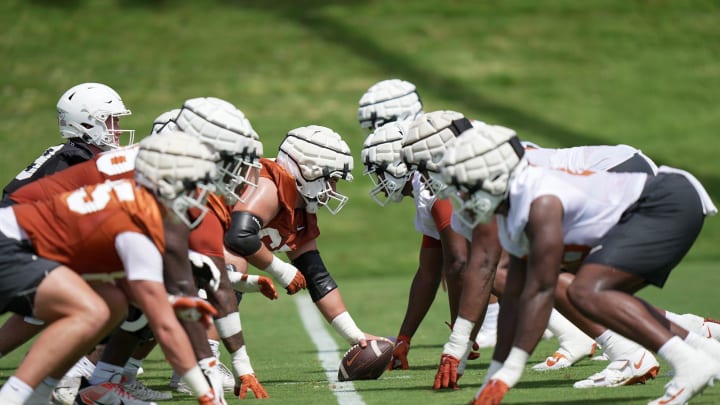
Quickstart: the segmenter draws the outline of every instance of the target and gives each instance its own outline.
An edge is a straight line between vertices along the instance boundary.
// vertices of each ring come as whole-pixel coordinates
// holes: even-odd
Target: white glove
[[[211,258],[192,250],[189,250],[189,259],[193,267],[193,272],[200,271],[210,273],[206,276],[209,280],[209,285],[213,291],[217,291],[220,284],[221,275],[219,270]]]

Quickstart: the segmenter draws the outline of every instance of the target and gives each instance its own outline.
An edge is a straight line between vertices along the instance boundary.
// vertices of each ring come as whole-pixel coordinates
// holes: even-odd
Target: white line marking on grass
[[[336,397],[340,405],[363,405],[365,404],[362,398],[356,391],[352,382],[339,382],[337,379],[338,366],[341,360],[339,353],[339,348],[335,341],[326,329],[325,322],[315,305],[307,294],[295,294],[295,301],[302,321],[305,328],[318,350],[318,358],[330,384],[329,387]]]

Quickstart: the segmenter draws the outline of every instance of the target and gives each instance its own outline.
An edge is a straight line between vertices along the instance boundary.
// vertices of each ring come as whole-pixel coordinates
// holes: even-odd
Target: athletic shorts
[[[13,312],[25,316],[34,316],[33,306],[36,289],[47,274],[54,269],[60,266],[60,264],[37,256],[28,241],[20,241],[6,236],[0,231],[0,313]]]
[[[609,172],[638,172],[645,173],[649,175],[655,175],[653,168],[649,162],[647,158],[636,152],[634,155],[623,162],[607,170]]]
[[[618,223],[602,238],[585,259],[584,264],[593,263],[605,265],[643,278],[651,284],[662,287],[665,283],[671,271],[681,260],[690,249],[700,232],[704,221],[704,216],[701,201],[691,183],[683,175],[671,173],[661,173],[648,179],[638,201],[626,210]]]

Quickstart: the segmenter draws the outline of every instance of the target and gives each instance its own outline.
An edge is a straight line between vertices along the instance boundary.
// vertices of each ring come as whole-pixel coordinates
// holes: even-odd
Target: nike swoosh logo
[[[347,361],[347,366],[350,367],[355,360],[360,354],[361,352],[359,351]]]
[[[682,388],[672,396],[666,400],[662,400],[658,401],[658,404],[660,405],[664,405],[672,402],[673,401],[680,395],[684,392],[685,388]]]
[[[647,351],[645,351],[642,356],[640,360],[637,362],[632,364],[635,369],[639,369],[642,365],[645,357],[647,353]]]
[[[713,335],[712,334],[709,327],[706,327],[707,331],[707,338],[712,338]]]
[[[565,357],[565,356],[559,353],[555,353],[552,358],[548,358],[546,361],[546,365],[550,367],[552,367],[553,366],[563,358]]]
[[[298,232],[303,230],[304,228],[305,230],[305,226],[297,226],[296,231]]]

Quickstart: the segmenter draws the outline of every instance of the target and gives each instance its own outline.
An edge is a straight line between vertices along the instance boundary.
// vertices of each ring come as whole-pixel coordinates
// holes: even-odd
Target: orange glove
[[[444,388],[451,388],[455,390],[458,389],[458,374],[457,372],[460,360],[451,355],[443,354],[441,360],[438,370],[436,374],[433,386],[433,390],[438,390]]]
[[[410,344],[411,338],[407,336],[403,335],[399,335],[396,340],[394,347],[392,358],[388,366],[388,370],[399,369],[405,370],[409,369],[409,364],[407,358],[408,353],[410,349]]]
[[[234,394],[241,399],[245,399],[248,389],[252,391],[257,399],[269,398],[268,394],[264,388],[254,374],[246,374],[240,376],[236,382],[234,389]]]
[[[258,278],[252,283],[257,285],[254,288],[260,289],[258,290],[266,297],[271,300],[275,300],[278,299],[278,294],[273,282],[270,278],[263,276],[252,276]],[[241,280],[248,283],[248,274],[242,274]]]
[[[196,321],[200,321],[207,327],[211,326],[213,322],[212,318],[218,314],[217,310],[208,302],[198,297],[169,295],[168,297],[171,305],[175,311],[178,318],[182,320]]]
[[[304,277],[300,271],[297,271],[292,281],[285,287],[288,294],[293,295],[301,290],[306,288],[306,281]]]
[[[477,396],[471,404],[474,405],[500,405],[505,394],[509,391],[509,387],[502,381],[495,379],[490,379],[488,382],[477,395]]]
[[[198,400],[198,404],[203,405],[227,405],[223,403],[225,402],[220,400],[220,398],[215,395],[213,390],[211,389],[209,392],[204,395],[197,398]]]

